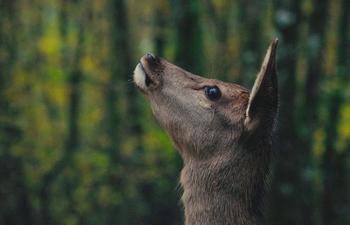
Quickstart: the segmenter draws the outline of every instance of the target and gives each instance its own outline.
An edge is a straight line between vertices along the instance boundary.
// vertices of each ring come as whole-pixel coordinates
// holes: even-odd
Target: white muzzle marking
[[[135,84],[139,87],[144,90],[147,88],[146,85],[146,75],[142,68],[141,64],[139,62],[136,67],[134,71],[133,77]]]

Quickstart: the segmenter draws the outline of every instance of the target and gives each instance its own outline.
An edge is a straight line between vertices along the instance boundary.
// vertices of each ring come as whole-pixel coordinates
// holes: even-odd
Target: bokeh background
[[[132,72],[140,57],[147,52],[153,52],[197,74],[242,84],[251,87],[268,44],[275,36],[279,38],[278,61],[280,100],[280,112],[275,147],[275,157],[265,211],[270,225],[350,225],[350,219],[350,35],[350,0],[237,0],[233,1],[215,0],[101,0],[97,1],[79,0],[0,0],[0,225],[111,225],[183,225],[178,178],[182,162],[167,136],[154,120],[146,100],[132,83]]]

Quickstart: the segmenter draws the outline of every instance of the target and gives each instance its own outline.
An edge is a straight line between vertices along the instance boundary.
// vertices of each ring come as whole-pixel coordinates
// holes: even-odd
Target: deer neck
[[[228,151],[228,154],[221,155],[207,160],[185,160],[184,167],[181,173],[181,182],[184,192],[182,198],[185,210],[185,225],[257,225],[264,224],[260,206],[261,206],[265,189],[265,181],[268,171],[269,156],[264,156],[258,151],[238,151],[238,153],[234,151]],[[267,159],[261,161],[262,156]],[[256,157],[260,157],[258,161]]]

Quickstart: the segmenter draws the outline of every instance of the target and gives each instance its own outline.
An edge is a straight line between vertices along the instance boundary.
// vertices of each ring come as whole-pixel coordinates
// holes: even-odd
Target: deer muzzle
[[[135,84],[142,90],[145,91],[151,88],[152,88],[156,87],[159,83],[159,74],[161,71],[163,67],[161,63],[161,59],[158,57],[150,53],[148,53],[142,57],[136,67],[134,71],[134,75],[133,76]]]

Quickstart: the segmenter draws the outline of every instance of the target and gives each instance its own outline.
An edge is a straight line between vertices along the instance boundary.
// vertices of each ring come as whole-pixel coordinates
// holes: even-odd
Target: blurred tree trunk
[[[330,191],[334,195],[332,198],[334,202],[334,211],[336,212],[334,224],[350,224],[350,197],[349,193],[350,187],[350,168],[349,164],[350,160],[350,140],[348,137],[347,144],[345,144],[343,149],[339,149],[339,147],[333,162],[333,168],[332,172],[334,177],[333,180],[333,184]],[[350,13],[349,15],[350,7],[350,2],[347,0],[342,0],[341,7],[340,25],[338,29],[338,37],[339,41],[338,48],[339,49],[338,56],[338,62],[337,77],[339,77],[341,85],[338,87],[341,94],[341,100],[342,106],[349,103],[349,98],[346,94],[350,84],[350,79],[349,75],[350,67],[350,63],[349,59],[350,55]],[[334,142],[333,143],[334,148],[336,148],[337,141],[329,139]],[[340,133],[337,128],[337,140],[339,140]],[[337,187],[336,191],[332,187]],[[337,123],[338,127],[339,127],[340,123]]]
[[[204,65],[204,61],[205,63],[203,48],[204,50],[203,41],[202,30],[200,21],[201,3],[197,0],[180,0],[175,2],[174,1],[174,6],[176,14],[174,14],[175,18],[176,40],[176,44],[175,61],[179,66],[184,68],[194,73],[198,74],[202,74],[205,70]]]
[[[300,137],[303,138],[303,145],[305,149],[308,153],[305,155],[309,155],[313,139],[309,136],[314,133],[315,127],[317,126],[318,114],[317,108],[318,108],[319,87],[319,83],[322,78],[323,74],[323,59],[322,53],[324,49],[326,20],[328,18],[327,15],[328,0],[314,0],[313,3],[314,8],[310,19],[309,34],[311,40],[307,40],[313,44],[310,47],[308,64],[308,68],[306,80],[305,84],[304,105],[302,109],[305,113],[304,114],[304,118],[302,118],[301,124],[304,124]]]
[[[254,81],[256,74],[261,62],[260,61],[262,53],[266,50],[266,45],[267,44],[263,43],[264,37],[262,27],[262,19],[256,19],[263,17],[264,13],[264,7],[262,1],[253,2],[253,1],[240,0],[238,6],[240,10],[238,18],[241,24],[241,30],[243,34],[241,34],[241,71],[241,78],[243,85],[250,87]]]
[[[213,0],[206,0],[204,3],[206,9],[205,11],[211,24],[213,31],[215,40],[213,41],[216,43],[211,43],[213,54],[213,56],[207,56],[212,62],[210,68],[208,68],[211,74],[217,78],[227,81],[232,81],[240,83],[242,79],[241,68],[241,42],[242,38],[239,29],[244,23],[238,19],[240,13],[240,9],[238,9],[239,3],[230,1],[220,3],[218,7]]]
[[[132,50],[130,44],[131,36],[129,32],[128,13],[126,0],[110,0],[111,32],[112,33],[111,40],[111,75],[109,84],[106,95],[107,110],[106,120],[107,124],[108,146],[108,150],[111,160],[108,182],[111,187],[115,187],[124,200],[123,204],[114,201],[108,210],[107,223],[115,223],[116,218],[118,218],[118,224],[124,224],[129,223],[136,224],[139,217],[134,215],[138,205],[134,200],[135,197],[129,195],[130,191],[127,187],[129,185],[137,186],[133,177],[125,177],[125,173],[137,170],[140,163],[140,155],[143,151],[141,135],[142,135],[142,129],[141,122],[138,118],[140,117],[140,113],[137,89],[129,82],[132,78],[132,73],[134,66],[132,62]],[[132,154],[126,158],[122,151],[122,143],[127,141],[132,144],[131,148]],[[118,111],[117,110],[122,102],[125,102],[125,109]]]
[[[128,26],[127,8],[124,0],[111,0],[112,33],[112,47],[111,66],[112,64],[110,83],[106,94],[107,108],[108,134],[110,140],[109,151],[112,155],[114,161],[120,163],[121,152],[120,151],[119,146],[121,142],[121,136],[117,134],[122,124],[126,130],[122,130],[122,133],[127,134],[134,135],[138,138],[142,132],[142,128],[139,121],[136,119],[139,114],[139,108],[136,88],[131,84],[123,86],[119,84],[125,84],[131,79],[133,68],[131,53],[131,48],[129,43],[130,37]],[[119,95],[127,99],[125,114],[117,112]],[[126,116],[131,119],[125,124],[121,123],[123,122],[121,116]],[[118,91],[117,87],[122,87]],[[135,148],[140,148],[140,144]],[[138,143],[140,140],[136,140]]]
[[[165,11],[167,10],[163,1],[158,1],[155,7],[154,16],[154,38],[155,50],[155,54],[161,57],[164,57],[164,52],[166,45],[166,29],[168,25],[169,20],[168,22],[167,16]]]
[[[347,160],[345,151],[336,150],[337,148],[336,144],[339,137],[338,134],[338,128],[341,116],[340,113],[341,107],[345,101],[344,90],[348,89],[349,81],[348,74],[346,71],[349,67],[348,56],[349,58],[349,17],[350,5],[348,1],[344,0],[342,1],[334,1],[329,4],[337,4],[330,8],[334,11],[332,13],[337,17],[339,17],[339,22],[336,21],[337,30],[334,35],[338,39],[337,56],[335,56],[338,60],[335,65],[330,65],[333,69],[329,70],[336,74],[329,74],[325,80],[325,85],[336,84],[331,86],[332,88],[328,98],[328,117],[326,121],[325,132],[326,132],[325,141],[325,150],[322,161],[323,184],[324,186],[322,200],[322,225],[349,224],[349,217],[343,213],[346,206],[346,201],[349,205],[349,198],[343,198],[343,196],[347,196],[349,181],[346,175],[346,160]]]
[[[68,50],[66,46],[68,21],[67,2],[61,0],[60,29],[63,42],[62,55],[62,68],[68,67],[67,71],[68,75],[68,83],[69,97],[67,123],[67,134],[65,142],[65,146],[61,157],[44,176],[42,180],[42,184],[40,192],[42,224],[48,225],[57,223],[53,219],[51,211],[51,201],[52,187],[57,178],[61,175],[65,168],[70,165],[74,157],[74,154],[79,146],[79,138],[80,134],[79,125],[81,94],[81,84],[83,76],[83,73],[80,66],[80,61],[83,54],[85,33],[84,29],[83,16],[78,19],[78,29],[76,47],[73,54],[72,62],[70,64],[67,53]]]
[[[298,91],[302,91],[302,93],[295,93],[302,101],[291,109],[299,109],[294,112],[298,117],[298,121],[296,126],[297,132],[295,138],[296,142],[294,155],[290,155],[294,160],[290,160],[287,155],[285,165],[289,165],[290,173],[295,176],[294,194],[290,195],[291,200],[295,203],[291,208],[296,210],[302,219],[301,224],[319,224],[319,204],[316,203],[319,197],[319,193],[317,193],[312,183],[316,178],[310,176],[310,172],[315,171],[315,160],[312,155],[312,148],[314,141],[314,133],[318,123],[319,105],[319,83],[323,75],[322,51],[324,50],[325,31],[327,14],[327,1],[313,0],[312,3],[304,3],[303,9],[305,14],[303,19],[308,22],[305,32],[309,34],[304,36],[307,40],[301,39],[298,46],[306,46],[307,48],[305,64],[307,65],[305,70],[306,78],[299,77],[303,82],[298,81],[298,85],[304,85],[304,88],[298,87]],[[288,215],[295,217],[291,219],[297,223],[298,216],[290,212]],[[283,204],[289,207],[288,203]]]
[[[123,63],[130,65],[128,42],[126,42],[127,39],[125,31],[127,30],[126,17],[126,9],[124,0],[111,0],[109,5],[111,25],[111,44],[112,48],[111,53],[111,62],[110,60],[111,70],[110,78],[106,92],[106,117],[105,119],[108,142],[107,149],[111,161],[108,169],[107,182],[111,187],[115,187],[116,191],[120,193],[124,197],[123,191],[125,183],[123,179],[116,170],[116,166],[121,164],[122,161],[121,156],[121,141],[123,138],[121,134],[125,132],[122,126],[122,117],[121,112],[118,112],[117,107],[120,93],[116,88],[120,82],[123,82],[122,77],[125,77],[125,72],[126,68],[124,67]],[[114,205],[108,206],[105,219],[106,219],[105,224],[111,224],[115,223],[115,218],[118,218],[118,224],[125,224],[125,216],[121,211],[121,205],[117,203],[110,203]]]
[[[337,218],[337,214],[335,206],[336,199],[334,198],[338,189],[340,189],[336,184],[335,180],[336,174],[340,174],[344,171],[340,170],[336,170],[337,167],[341,169],[341,165],[336,165],[335,159],[336,159],[338,153],[336,153],[335,148],[335,143],[337,134],[337,126],[339,123],[340,111],[340,107],[342,103],[342,92],[339,90],[333,90],[333,92],[329,98],[329,115],[327,120],[325,129],[326,133],[325,146],[325,150],[322,161],[323,185],[322,204],[322,224],[327,225],[340,224],[336,222]]]
[[[0,110],[0,191],[0,224],[14,225],[21,224],[34,224],[33,211],[30,201],[30,195],[27,187],[23,160],[14,154],[15,147],[19,145],[22,137],[22,129],[16,121],[21,115],[21,109],[17,107],[14,101],[17,97],[10,94],[10,88],[15,85],[13,78],[13,72],[17,58],[17,53],[18,35],[17,30],[19,26],[19,16],[17,13],[18,2],[14,0],[4,0],[0,2]]]
[[[299,42],[304,40],[299,40],[299,25],[302,18],[301,8],[302,6],[300,1],[285,1],[275,5],[275,12],[287,16],[286,20],[280,19],[281,15],[276,16],[276,24],[281,36],[281,47],[278,56],[278,68],[280,88],[279,87],[280,99],[280,109],[278,121],[278,138],[274,147],[278,153],[278,159],[274,165],[271,195],[271,205],[270,220],[271,224],[303,224],[308,225],[312,224],[310,215],[312,210],[310,206],[312,199],[310,195],[309,184],[303,179],[304,169],[304,151],[297,138],[297,124],[295,112],[296,102],[296,92],[297,62],[299,54],[298,50]]]
[[[229,56],[230,49],[229,44],[229,37],[230,31],[229,27],[230,21],[230,14],[234,11],[232,5],[235,3],[231,2],[223,3],[226,7],[225,8],[221,7],[220,10],[217,10],[213,1],[211,0],[204,1],[206,9],[205,11],[213,25],[216,41],[217,42],[211,46],[215,46],[214,53],[213,64],[213,74],[208,75],[213,75],[218,78],[228,81],[228,80],[232,80],[233,76],[228,74],[230,66],[237,59],[231,58]],[[236,39],[239,40],[239,38]]]

